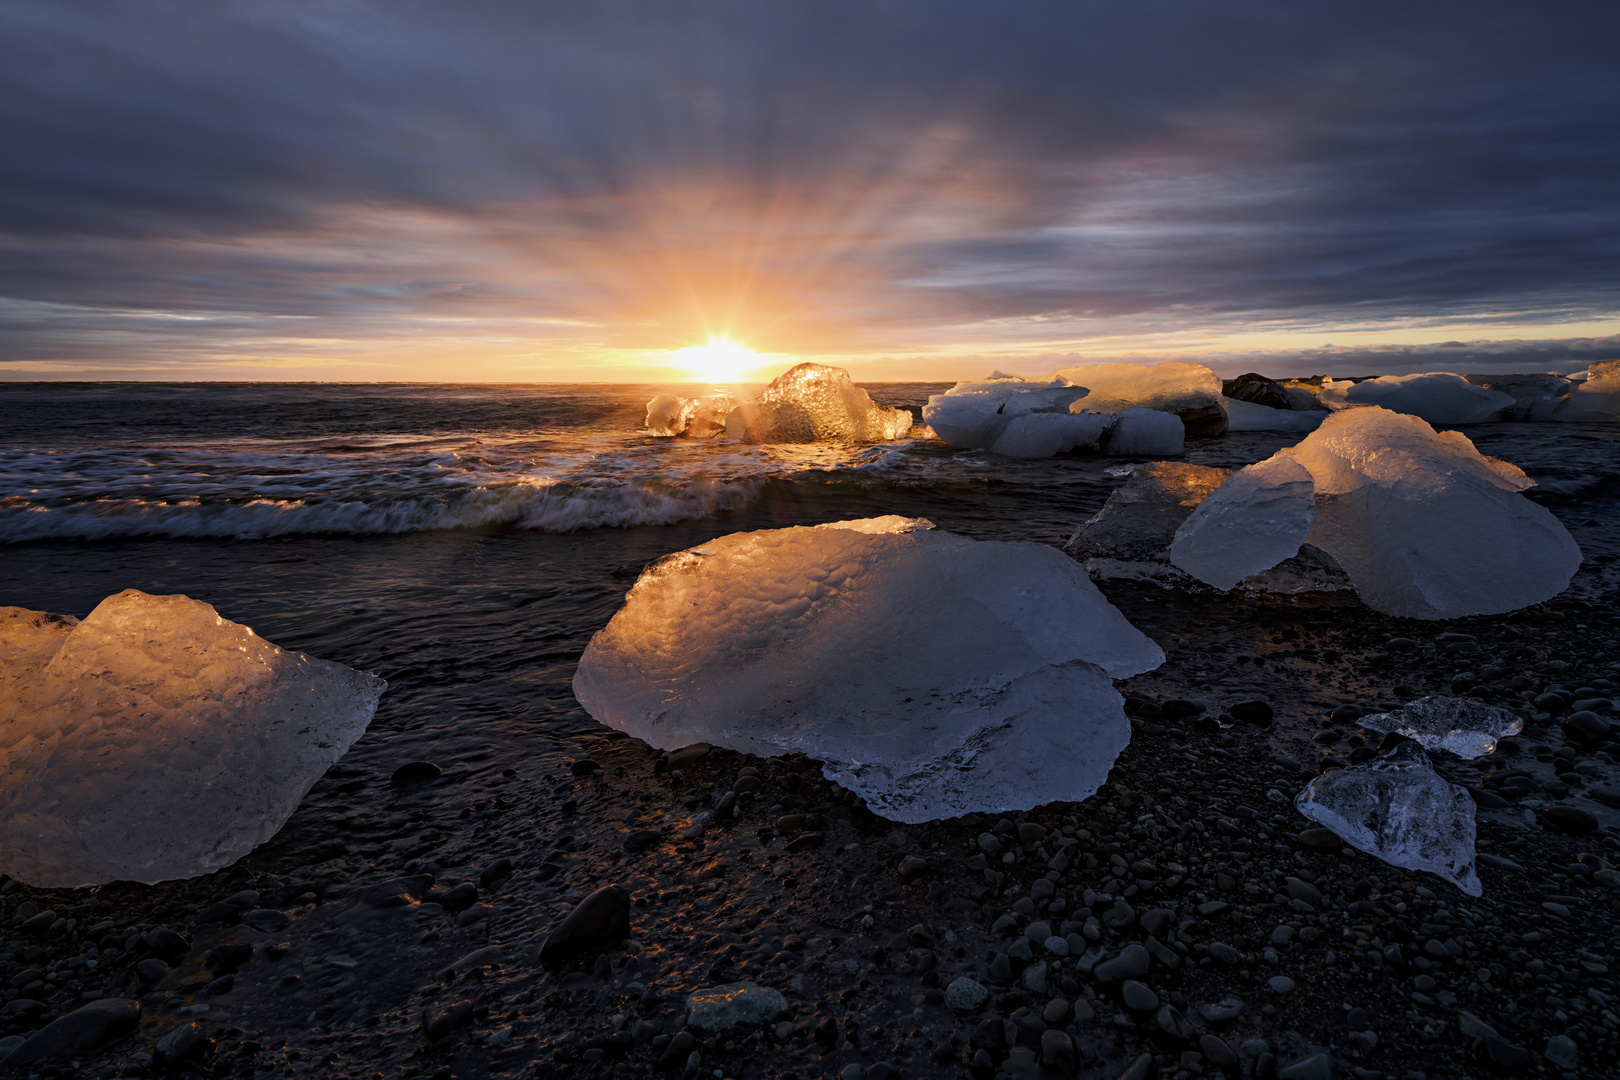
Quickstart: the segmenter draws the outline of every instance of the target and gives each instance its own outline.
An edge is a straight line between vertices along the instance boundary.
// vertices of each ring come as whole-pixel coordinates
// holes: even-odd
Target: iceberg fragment
[[[575,696],[595,719],[667,750],[701,741],[767,757],[800,750],[824,763],[824,774],[865,798],[875,813],[906,822],[1084,798],[1096,790],[1130,735],[1122,700],[1110,680],[1157,668],[1164,654],[1106,601],[1074,561],[1044,544],[977,541],[935,530],[924,520],[889,517],[728,535],[649,565],[621,608],[585,650],[574,679]]]
[[[1475,868],[1475,803],[1466,788],[1445,781],[1435,771],[1417,742],[1405,741],[1370,761],[1320,774],[1295,797],[1296,808],[1309,819],[1331,830],[1349,845],[1392,865],[1432,873],[1450,882],[1472,897],[1483,892]]]
[[[276,833],[311,786],[367,728],[385,684],[380,678],[280,649],[196,600],[128,590],[107,599],[62,637],[54,653],[16,676],[0,692],[0,868],[29,884],[60,889],[96,885],[117,879],[149,883],[196,876],[228,865]],[[12,616],[0,625],[8,640],[28,619]]]
[[[1222,405],[1228,416],[1228,431],[1287,431],[1308,432],[1318,428],[1327,413],[1323,412],[1276,408],[1237,399],[1223,399]]]
[[[1212,370],[1202,365],[1170,361],[1153,365],[1125,364],[1092,364],[1063,368],[1045,377],[1051,380],[1063,379],[1089,390],[1084,401],[1071,407],[1073,411],[1120,412],[1136,407],[1175,414],[1182,419],[1187,436],[1217,435],[1227,429],[1226,415],[1222,407],[1223,382]]]
[[[944,394],[931,396],[923,414],[925,422],[945,443],[962,448],[985,448],[1007,457],[1039,458],[1079,449],[1117,456],[1170,456],[1182,453],[1185,425],[1173,414],[1133,407],[1114,410],[1086,410],[1088,391],[1061,378],[1042,381],[1028,381],[998,372],[987,380],[958,384]]]
[[[1102,510],[1078,527],[1066,546],[1085,562],[1087,571],[1105,579],[1163,579],[1167,569],[1166,554],[1179,528],[1197,506],[1231,476],[1231,470],[1173,462],[1156,462],[1133,466],[1125,484],[1111,493]]]
[[[1315,519],[1315,484],[1308,470],[1284,451],[1263,462],[1239,470],[1201,501],[1176,531],[1170,547],[1170,561],[1180,569],[1218,589],[1229,590],[1244,579],[1268,569],[1299,553]]]
[[[1383,376],[1358,382],[1343,380],[1325,384],[1319,400],[1335,410],[1351,405],[1375,405],[1394,412],[1418,417],[1432,424],[1466,424],[1483,422],[1516,405],[1515,396],[1472,384],[1462,376],[1446,372]]]
[[[1122,419],[1107,414],[1032,412],[1014,417],[990,445],[991,452],[1007,457],[1034,459],[1051,457],[1056,454],[1079,449],[1098,451]],[[1180,453],[1180,430],[1178,425],[1175,435],[1175,449],[1168,453]]]
[[[660,395],[648,402],[645,426],[651,435],[662,437],[684,436],[706,438],[725,433],[725,418],[736,406],[736,400],[728,393],[719,393],[706,398],[685,398],[674,395]]]
[[[1473,759],[1492,753],[1499,739],[1519,734],[1523,729],[1523,719],[1506,709],[1471,699],[1435,695],[1416,699],[1391,712],[1364,716],[1356,722],[1363,728],[1384,733],[1396,732],[1416,741],[1428,751],[1444,750],[1463,758]]]
[[[1559,421],[1620,421],[1620,359],[1590,364],[1587,379],[1580,383],[1556,411],[1553,418]]]
[[[1539,374],[1469,375],[1463,377],[1473,385],[1509,395],[1514,398],[1514,404],[1503,409],[1498,418],[1505,421],[1545,421],[1554,419],[1557,412],[1578,385],[1567,378],[1553,373]]]
[[[727,414],[724,423],[727,437],[755,443],[778,442],[805,442],[835,439],[874,442],[890,441],[905,436],[913,424],[910,411],[876,404],[865,390],[855,384],[843,369],[812,363],[800,363],[778,377],[765,387],[757,401],[741,403]]]
[[[1087,391],[1062,380],[1035,382],[999,372],[982,381],[958,383],[945,393],[931,396],[923,411],[924,420],[937,436],[950,445],[961,448],[988,448],[1020,417],[1031,415],[1069,416],[1071,404],[1083,398]]]
[[[1437,433],[1423,420],[1374,407],[1355,407],[1335,413],[1297,446],[1283,451],[1310,471],[1317,491],[1316,517],[1306,541],[1326,552],[1346,571],[1363,603],[1384,614],[1431,619],[1506,612],[1541,602],[1564,591],[1581,562],[1581,551],[1552,512],[1518,494],[1529,482],[1517,468],[1483,457],[1460,432]]]
[[[1109,456],[1172,456],[1182,453],[1186,426],[1175,414],[1140,407],[1132,407],[1120,414],[1108,431],[1103,446]]]

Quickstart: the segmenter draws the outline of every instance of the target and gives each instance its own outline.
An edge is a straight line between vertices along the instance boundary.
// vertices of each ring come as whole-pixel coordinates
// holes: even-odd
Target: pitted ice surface
[[[229,865],[269,838],[282,826],[311,786],[368,726],[386,683],[350,668],[282,650],[195,599],[127,591],[108,598],[64,637],[53,655],[0,690],[0,869],[36,887],[73,888],[124,879],[149,883],[198,875]]]
[[[1492,753],[1499,739],[1519,734],[1523,729],[1523,720],[1506,709],[1472,699],[1436,695],[1418,698],[1390,712],[1364,716],[1356,722],[1360,727],[1380,732],[1396,732],[1416,741],[1428,751],[1444,750],[1463,758],[1474,759]]]
[[[808,442],[833,439],[872,442],[884,442],[904,437],[913,425],[910,411],[879,405],[840,368],[804,362],[789,369],[766,386],[757,400],[738,405],[726,415],[724,422],[727,437],[755,443]]]
[[[607,627],[591,639],[574,678],[575,695],[596,719],[666,750],[701,741],[767,757],[800,750],[823,762],[826,775],[866,798],[872,811],[907,822],[1085,798],[1099,787],[1131,732],[1111,680],[1153,669],[1164,654],[1104,599],[1077,563],[1047,545],[977,541],[935,530],[924,520],[892,517],[734,534],[667,557],[647,568]]]

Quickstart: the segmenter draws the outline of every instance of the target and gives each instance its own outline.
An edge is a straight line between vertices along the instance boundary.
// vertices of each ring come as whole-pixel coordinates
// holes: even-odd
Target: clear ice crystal
[[[128,590],[105,600],[87,617],[60,635],[61,623],[39,623],[8,608],[0,618],[0,636],[8,664],[21,652],[31,656],[0,691],[0,868],[32,886],[70,889],[124,879],[148,883],[199,875],[229,865],[268,839],[281,827],[310,788],[368,726],[386,683],[368,674],[280,649],[197,600]],[[57,648],[47,656],[41,633],[58,636]]]
[[[725,418],[737,405],[735,399],[728,393],[719,393],[706,398],[686,398],[673,395],[660,395],[648,402],[645,426],[651,435],[661,437],[684,436],[702,438],[712,437],[725,433]]]
[[[1295,806],[1304,816],[1331,830],[1349,845],[1395,866],[1430,872],[1450,882],[1472,897],[1483,892],[1475,868],[1475,803],[1466,789],[1440,778],[1417,742],[1406,741],[1368,762],[1322,773],[1296,795]]]
[[[918,822],[976,811],[1018,810],[1054,800],[1081,800],[1097,790],[1131,733],[1112,680],[1158,667],[1164,654],[1101,595],[1077,563],[1045,544],[976,541],[934,529],[924,520],[891,517],[727,535],[649,565],[607,627],[591,639],[574,678],[575,697],[597,720],[667,750],[701,741],[767,757],[799,751],[824,762],[824,774],[865,798],[873,811],[898,821]]]
[[[1161,580],[1171,568],[1165,556],[1177,531],[1197,506],[1233,474],[1227,469],[1174,462],[1153,462],[1130,467],[1126,483],[1111,493],[1102,510],[1082,524],[1069,539],[1067,547],[1086,562],[1087,569],[1102,578]]]
[[[1280,454],[1238,471],[1202,500],[1176,531],[1170,547],[1170,561],[1184,571],[1218,589],[1228,590],[1252,575],[1265,571],[1298,553],[1315,520],[1315,485],[1309,471],[1294,458]]]
[[[756,401],[742,403],[727,414],[724,423],[727,437],[755,443],[802,442],[829,440],[884,442],[904,437],[911,429],[913,417],[908,410],[879,405],[843,369],[812,363],[801,363],[789,369],[766,386]]]
[[[1468,424],[1486,421],[1517,404],[1514,395],[1472,384],[1462,376],[1444,371],[1419,374],[1383,376],[1358,382],[1343,380],[1325,383],[1319,399],[1331,408],[1341,408],[1351,405],[1373,405],[1398,413],[1417,417],[1431,424]]]
[[[1435,695],[1416,699],[1391,712],[1366,716],[1357,721],[1361,727],[1383,733],[1396,732],[1416,741],[1428,751],[1444,750],[1462,758],[1473,759],[1492,753],[1499,739],[1519,734],[1523,729],[1523,720],[1508,710],[1471,699]]]

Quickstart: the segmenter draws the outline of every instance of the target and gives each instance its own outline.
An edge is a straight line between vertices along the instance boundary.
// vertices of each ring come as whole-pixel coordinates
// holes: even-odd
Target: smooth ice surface
[[[341,665],[286,652],[217,614],[210,605],[181,596],[152,596],[129,589],[106,600],[64,637],[54,655],[0,691],[0,868],[33,886],[72,888],[128,879],[147,883],[193,877],[228,865],[271,837],[289,817],[311,785],[347,750],[369,724],[385,682]],[[10,641],[15,619],[0,626]]]
[[[1110,495],[1102,510],[1082,524],[1065,545],[1086,561],[1087,570],[1105,578],[1161,579],[1167,567],[1166,556],[1177,530],[1207,496],[1230,478],[1231,470],[1173,462],[1153,462],[1132,467],[1126,483]]]
[[[1239,470],[1201,501],[1176,531],[1170,547],[1170,561],[1181,570],[1218,589],[1229,590],[1247,577],[1265,571],[1298,553],[1315,519],[1315,485],[1309,470],[1291,457],[1281,453],[1268,460]]]
[[[1606,361],[1590,365],[1587,379],[1579,384],[1553,416],[1560,421],[1620,421],[1620,361]]]
[[[1353,847],[1395,866],[1430,872],[1458,886],[1466,895],[1481,896],[1482,890],[1475,868],[1475,803],[1466,789],[1443,780],[1434,770],[1416,742],[1404,742],[1369,762],[1321,773],[1295,798],[1295,805],[1304,816],[1329,829]]]
[[[573,682],[577,699],[597,720],[667,750],[702,741],[768,757],[799,750],[824,762],[825,775],[860,794],[877,813],[906,822],[1085,798],[1097,789],[1130,733],[1113,680],[1158,667],[1164,654],[1105,600],[1075,562],[1044,544],[976,541],[931,529],[925,521],[892,517],[728,535],[650,565],[630,591],[622,608],[586,648]]]
[[[1176,415],[1143,407],[1133,407],[1120,414],[1108,433],[1103,443],[1104,452],[1112,456],[1173,456],[1183,453],[1185,426]]]
[[[1560,522],[1546,509],[1518,494],[1527,481],[1519,470],[1483,457],[1460,432],[1437,433],[1423,420],[1374,407],[1354,407],[1332,414],[1317,432],[1277,456],[1292,456],[1309,470],[1317,488],[1317,516],[1306,541],[1329,554],[1347,572],[1362,602],[1384,614],[1431,619],[1506,612],[1543,601],[1563,591],[1581,563],[1581,552]]]
[[[1227,414],[1229,431],[1264,431],[1309,432],[1319,427],[1326,414],[1321,412],[1276,408],[1237,399],[1222,398],[1221,403]]]
[[[725,430],[728,437],[756,443],[779,442],[806,442],[835,439],[881,443],[906,436],[913,424],[910,411],[876,404],[865,390],[856,385],[844,369],[811,363],[800,363],[770,382],[756,401],[740,404],[725,417]]]
[[[1394,412],[1418,417],[1432,424],[1465,424],[1482,422],[1516,405],[1515,396],[1475,385],[1460,375],[1442,372],[1384,376],[1356,383],[1341,381],[1325,384],[1319,399],[1331,408],[1342,408],[1349,405],[1375,405]]]
[[[1088,390],[1086,397],[1072,409],[1096,412],[1122,412],[1135,406],[1175,414],[1221,404],[1223,382],[1209,367],[1183,362],[1163,362],[1153,365],[1121,364],[1081,365],[1058,370],[1045,378],[1052,380],[1062,379]]]
[[[1415,740],[1428,751],[1444,750],[1463,758],[1474,759],[1493,752],[1499,739],[1519,734],[1523,729],[1523,721],[1511,711],[1472,699],[1436,695],[1418,698],[1393,711],[1363,717],[1356,722],[1363,728],[1381,732],[1396,732]]]
[[[1077,449],[1097,451],[1121,419],[1105,414],[1040,412],[1014,416],[989,447],[992,452],[1006,457],[1025,458],[1045,458]],[[1175,452],[1180,452],[1179,427]]]

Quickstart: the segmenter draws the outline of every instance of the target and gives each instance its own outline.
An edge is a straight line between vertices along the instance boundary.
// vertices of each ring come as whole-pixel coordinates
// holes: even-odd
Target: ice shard
[[[1407,741],[1363,764],[1326,771],[1310,782],[1294,801],[1302,815],[1331,830],[1349,845],[1393,865],[1432,873],[1450,882],[1472,897],[1483,892],[1475,868],[1475,801],[1466,789],[1443,780],[1434,770],[1418,743]]]
[[[1228,431],[1258,431],[1308,432],[1315,430],[1326,416],[1325,412],[1282,409],[1237,399],[1222,399],[1222,405],[1228,415]]]
[[[1142,407],[1132,407],[1119,414],[1103,441],[1104,452],[1111,456],[1173,456],[1183,452],[1186,428],[1182,420],[1172,413],[1158,411]]]
[[[1060,369],[1045,378],[1053,380],[1062,379],[1089,391],[1083,401],[1072,406],[1073,411],[1109,412],[1116,413],[1137,407],[1174,414],[1182,419],[1188,436],[1217,435],[1228,428],[1223,406],[1223,382],[1212,370],[1202,365],[1172,361],[1151,365],[1125,364],[1089,364]]]
[[[1472,699],[1438,696],[1419,697],[1390,712],[1365,716],[1356,721],[1361,727],[1378,732],[1396,732],[1416,741],[1428,751],[1444,750],[1463,758],[1473,759],[1492,753],[1500,739],[1519,734],[1523,729],[1523,719],[1508,710]]]
[[[574,678],[575,696],[597,720],[667,750],[701,741],[767,757],[800,750],[824,763],[824,774],[865,798],[873,811],[906,823],[1083,798],[1095,791],[1130,735],[1122,700],[1110,680],[1153,669],[1164,654],[1106,601],[1074,561],[1044,544],[976,541],[932,529],[927,521],[889,517],[728,535],[651,564],[611,621],[588,645]]]
[[[1350,405],[1374,405],[1399,413],[1418,417],[1431,424],[1466,424],[1484,422],[1517,405],[1513,395],[1474,385],[1460,375],[1444,372],[1384,376],[1359,382],[1337,381],[1324,387],[1320,400],[1331,408],[1341,408]]]
[[[755,443],[839,440],[882,442],[904,437],[911,428],[913,419],[910,411],[876,404],[865,390],[855,384],[844,369],[811,363],[800,363],[779,376],[763,390],[758,400],[737,405],[724,419],[726,436]]]
[[[1507,612],[1546,600],[1565,590],[1581,562],[1581,552],[1561,523],[1546,509],[1518,494],[1530,481],[1515,467],[1483,457],[1460,432],[1437,433],[1421,419],[1374,407],[1355,407],[1335,413],[1298,445],[1283,452],[1310,470],[1317,492],[1316,517],[1306,541],[1330,555],[1348,574],[1362,603],[1385,614],[1430,619]]]
[[[1170,561],[1180,569],[1222,591],[1299,553],[1315,519],[1315,484],[1309,471],[1285,451],[1263,462],[1241,469],[1202,500],[1176,531],[1170,547]]]
[[[107,599],[62,637],[55,650],[0,689],[0,868],[32,886],[72,888],[128,879],[148,883],[196,876],[228,865],[275,834],[310,787],[366,729],[385,686],[382,680],[349,668],[282,650],[196,600],[128,590]],[[0,621],[7,643],[27,638],[27,618]]]
[[[1197,506],[1231,476],[1231,470],[1173,462],[1155,462],[1132,466],[1126,483],[1112,493],[1101,511],[1081,525],[1070,538],[1067,547],[1085,562],[1087,570],[1101,578],[1161,580],[1170,569],[1166,556],[1178,529]]]
[[[734,398],[725,392],[705,398],[686,398],[673,395],[660,395],[649,402],[644,423],[650,434],[661,437],[674,437],[681,436],[705,438],[725,433],[725,417],[737,406]]]

